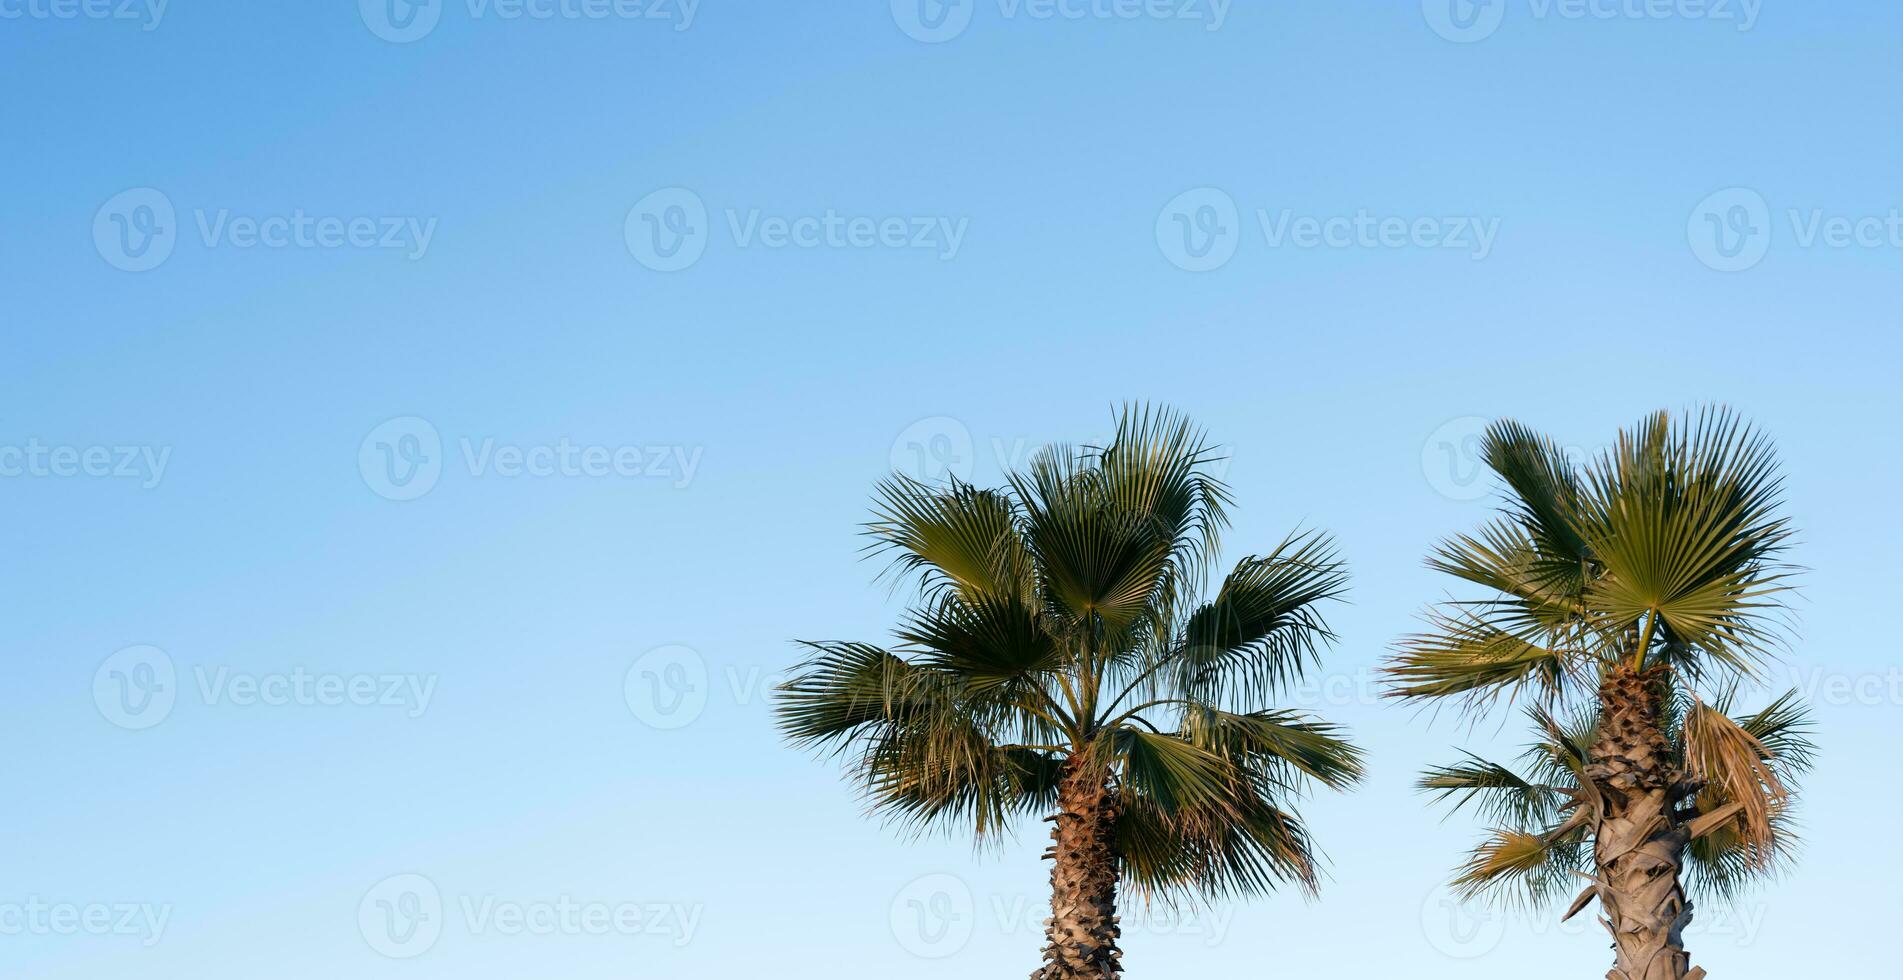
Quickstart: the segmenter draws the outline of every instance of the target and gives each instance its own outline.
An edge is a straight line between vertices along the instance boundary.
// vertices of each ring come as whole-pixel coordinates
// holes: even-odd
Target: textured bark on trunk
[[[1602,722],[1586,773],[1601,799],[1594,842],[1601,921],[1612,935],[1616,962],[1607,980],[1698,980],[1705,973],[1691,965],[1680,934],[1693,915],[1679,879],[1689,832],[1677,816],[1678,803],[1695,788],[1691,780],[1672,763],[1662,717],[1667,671],[1659,666],[1638,672],[1623,664],[1604,673],[1600,688]]]
[[[1071,761],[1059,786],[1059,813],[1054,817],[1053,846],[1045,855],[1052,860],[1052,914],[1047,923],[1047,944],[1043,953],[1044,963],[1032,976],[1032,980],[1113,980],[1120,975],[1119,929],[1116,904],[1118,866],[1114,837],[1119,802],[1103,770]]]

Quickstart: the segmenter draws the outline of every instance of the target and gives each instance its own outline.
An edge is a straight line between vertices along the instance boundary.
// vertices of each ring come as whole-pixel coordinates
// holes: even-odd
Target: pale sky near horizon
[[[1886,2],[1435,0],[1359,6],[1203,0],[855,0],[833,3],[444,0],[259,4],[220,0],[0,0],[1,161],[0,496],[9,515],[0,581],[0,734],[11,749],[0,842],[0,975],[39,978],[505,978],[1025,976],[1036,964],[1046,892],[1042,823],[990,854],[957,839],[909,840],[868,818],[835,769],[779,742],[766,695],[809,637],[884,641],[903,605],[858,553],[873,484],[891,469],[991,482],[1047,441],[1100,438],[1126,399],[1173,404],[1225,446],[1236,511],[1228,557],[1267,549],[1298,525],[1333,531],[1355,575],[1324,674],[1286,700],[1348,725],[1371,755],[1367,785],[1303,804],[1331,866],[1318,902],[1289,893],[1175,914],[1127,912],[1129,976],[1602,976],[1611,956],[1596,923],[1452,905],[1440,885],[1480,828],[1427,807],[1409,781],[1462,746],[1510,753],[1522,734],[1510,716],[1470,726],[1379,701],[1372,670],[1446,584],[1420,565],[1428,547],[1489,513],[1470,438],[1485,420],[1511,414],[1589,452],[1650,410],[1727,402],[1778,443],[1804,574],[1796,643],[1773,679],[1812,698],[1823,758],[1803,787],[1804,853],[1793,872],[1731,906],[1700,907],[1687,940],[1713,977],[1899,974],[1903,665],[1894,640],[1903,374],[1903,9]]]

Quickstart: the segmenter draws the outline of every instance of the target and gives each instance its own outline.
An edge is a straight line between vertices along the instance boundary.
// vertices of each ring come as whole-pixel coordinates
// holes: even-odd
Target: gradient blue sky
[[[1256,3],[1164,5],[1205,19],[1034,16],[1037,3],[975,0],[927,44],[908,4],[708,1],[649,19],[508,18],[505,7],[444,0],[427,35],[396,43],[377,4],[172,0],[157,19],[101,19],[54,0],[0,0],[1,105],[0,497],[6,509],[0,718],[11,802],[0,814],[0,973],[38,978],[845,977],[1024,975],[1035,963],[1044,887],[1042,824],[994,856],[955,840],[906,842],[866,818],[831,768],[777,744],[764,694],[804,638],[881,639],[899,609],[854,537],[874,482],[894,465],[956,466],[983,482],[1045,441],[1102,435],[1119,400],[1164,400],[1189,412],[1233,452],[1237,556],[1304,524],[1334,530],[1356,571],[1327,685],[1296,700],[1351,726],[1373,755],[1368,786],[1308,805],[1333,868],[1321,902],[1288,894],[1125,929],[1131,975],[1598,976],[1609,956],[1595,924],[1447,909],[1437,886],[1477,831],[1422,808],[1410,776],[1460,745],[1515,744],[1517,725],[1466,727],[1373,701],[1368,671],[1444,585],[1419,564],[1432,541],[1484,517],[1466,440],[1479,420],[1511,413],[1587,450],[1648,410],[1724,400],[1763,425],[1781,446],[1807,574],[1799,641],[1780,679],[1812,689],[1825,756],[1805,788],[1803,865],[1735,910],[1701,909],[1690,942],[1713,976],[1769,976],[1826,963],[1846,975],[1896,975],[1903,774],[1895,614],[1903,257],[1893,219],[1903,202],[1903,11],[1886,2],[1631,5],[1492,0],[1463,31],[1445,5]],[[961,228],[959,248],[767,246],[760,221],[833,215]],[[1394,218],[1422,228],[1495,227],[1490,250],[1269,240],[1266,219]],[[243,221],[300,215],[432,229],[426,248],[241,247]],[[399,704],[234,703],[229,680],[395,678]],[[634,450],[640,474],[503,476],[505,449],[567,446]],[[542,936],[504,926],[499,907],[532,914],[562,899],[637,909],[638,927]],[[143,730],[113,723],[137,663],[171,666],[173,706]],[[59,929],[33,906],[162,912],[164,931]],[[378,932],[405,891],[441,898],[435,942]],[[656,272],[649,218],[694,233],[685,269]],[[1177,212],[1193,231],[1219,229],[1215,269],[1187,272]],[[170,232],[141,272],[119,225]],[[386,457],[436,466],[434,483],[389,483]]]

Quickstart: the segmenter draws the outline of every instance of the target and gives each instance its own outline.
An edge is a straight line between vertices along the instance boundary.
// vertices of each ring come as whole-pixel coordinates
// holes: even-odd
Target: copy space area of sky
[[[10,751],[0,826],[0,975],[41,978],[499,978],[1024,976],[1035,965],[1047,895],[1043,823],[992,852],[883,828],[831,765],[780,743],[769,697],[805,639],[885,640],[904,607],[856,535],[876,481],[893,469],[993,483],[1048,442],[1099,439],[1125,400],[1172,404],[1222,444],[1236,501],[1227,557],[1265,551],[1298,526],[1333,532],[1355,576],[1324,671],[1282,701],[1346,724],[1371,755],[1367,784],[1302,804],[1331,863],[1323,894],[1125,914],[1130,975],[1518,977],[1601,975],[1608,943],[1590,918],[1456,906],[1441,885],[1480,833],[1472,818],[1429,809],[1411,779],[1464,747],[1510,754],[1524,735],[1511,712],[1471,723],[1382,701],[1373,670],[1448,584],[1421,563],[1438,538],[1477,526],[1493,506],[1472,449],[1484,420],[1515,416],[1588,453],[1649,411],[1728,403],[1777,441],[1803,568],[1794,642],[1770,682],[1811,697],[1822,759],[1802,788],[1803,853],[1791,872],[1730,905],[1700,904],[1687,942],[1713,977],[1895,976],[1903,905],[1903,661],[1895,638],[1903,439],[1903,10],[1889,2],[1257,2],[377,0],[0,0],[0,527],[0,734]]]

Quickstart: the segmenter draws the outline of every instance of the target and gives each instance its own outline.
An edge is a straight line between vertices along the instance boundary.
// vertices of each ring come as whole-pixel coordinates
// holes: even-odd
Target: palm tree
[[[1243,558],[1205,603],[1194,599],[1216,555],[1229,492],[1208,471],[1215,458],[1197,430],[1168,411],[1127,408],[1108,446],[1098,449],[1048,448],[998,490],[889,477],[878,489],[870,550],[891,555],[894,574],[921,587],[891,649],[851,642],[808,642],[809,657],[778,693],[779,724],[793,743],[844,754],[871,807],[911,830],[966,828],[984,843],[1032,815],[1052,822],[1052,910],[1039,980],[1120,976],[1117,901],[1120,884],[1148,899],[1263,893],[1284,882],[1315,890],[1318,856],[1308,830],[1288,802],[1311,781],[1339,789],[1361,778],[1361,755],[1330,723],[1259,705],[1316,663],[1320,648],[1334,638],[1315,607],[1344,592],[1346,574],[1326,536],[1294,534],[1266,556]]]
[[[1511,420],[1494,424],[1483,439],[1483,458],[1506,486],[1505,512],[1476,533],[1446,540],[1427,564],[1487,591],[1482,598],[1447,601],[1429,611],[1427,630],[1404,640],[1388,668],[1395,697],[1422,702],[1450,701],[1474,717],[1501,701],[1524,697],[1537,735],[1522,772],[1475,757],[1427,772],[1419,786],[1461,806],[1472,803],[1496,825],[1454,879],[1468,895],[1498,891],[1536,905],[1559,899],[1581,878],[1588,882],[1564,913],[1567,919],[1597,899],[1616,953],[1610,980],[1697,980],[1680,936],[1692,913],[1685,885],[1720,899],[1777,868],[1790,853],[1790,783],[1811,761],[1807,716],[1793,691],[1748,717],[1731,714],[1739,684],[1755,679],[1782,641],[1789,568],[1781,562],[1792,532],[1780,509],[1780,480],[1770,443],[1726,410],[1708,409],[1676,423],[1660,412],[1620,435],[1614,447],[1584,466],[1575,466],[1554,442]]]

